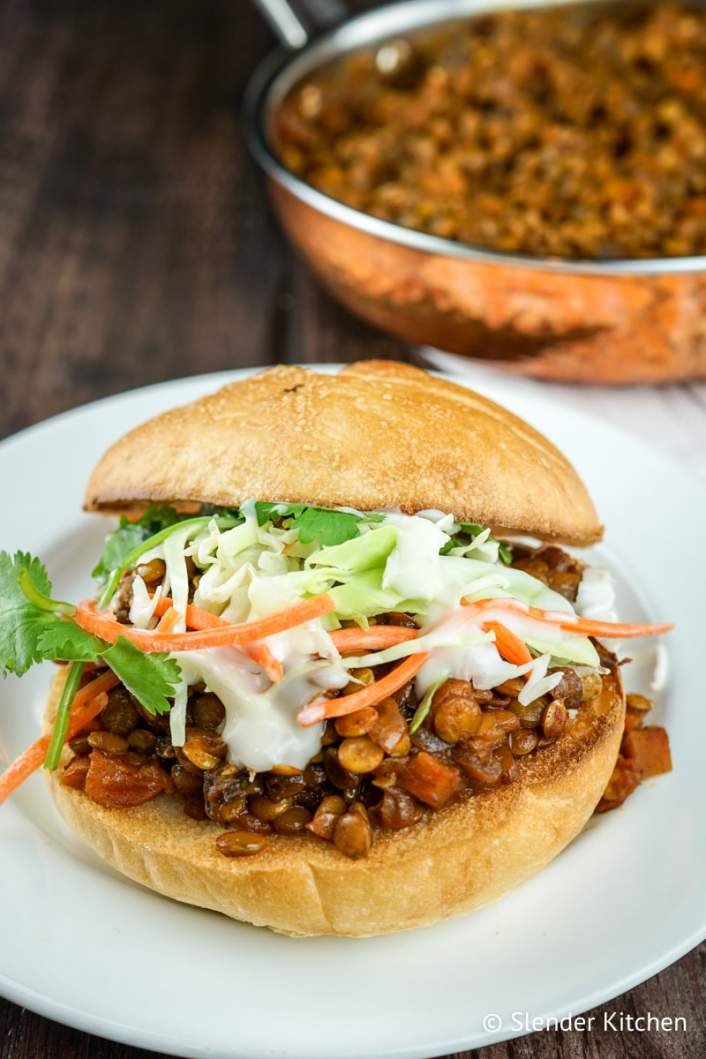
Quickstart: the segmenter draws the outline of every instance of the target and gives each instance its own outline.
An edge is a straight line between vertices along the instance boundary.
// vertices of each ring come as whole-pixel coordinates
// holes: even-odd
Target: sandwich
[[[585,486],[567,459],[529,424],[470,390],[396,362],[362,361],[332,376],[281,366],[227,385],[216,393],[158,416],[124,436],[102,457],[87,483],[84,509],[116,519],[94,568],[96,596],[78,603],[55,600],[42,562],[26,553],[0,554],[0,669],[22,675],[35,661],[57,662],[42,737],[0,776],[0,801],[41,765],[63,819],[117,871],[169,897],[288,934],[368,936],[426,925],[485,905],[547,864],[577,835],[596,808],[613,808],[646,775],[669,769],[667,734],[642,722],[649,702],[637,695],[627,706],[614,641],[665,633],[671,626],[617,623],[610,575],[565,550],[598,542],[603,531]]]

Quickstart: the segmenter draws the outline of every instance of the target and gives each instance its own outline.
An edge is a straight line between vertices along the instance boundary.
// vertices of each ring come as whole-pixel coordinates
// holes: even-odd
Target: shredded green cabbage
[[[409,733],[414,734],[424,721],[429,713],[434,695],[439,688],[448,679],[445,674],[429,685],[412,718],[409,725]]]
[[[187,596],[186,557],[190,557],[201,573],[193,600],[196,605],[233,621],[245,621],[307,595],[329,591],[336,605],[336,613],[327,617],[325,627],[331,631],[344,620],[354,620],[364,627],[373,616],[387,612],[415,614],[421,624],[437,622],[464,598],[470,602],[488,598],[513,598],[534,607],[573,614],[570,603],[537,579],[508,565],[507,546],[502,546],[480,525],[454,523],[451,517],[433,513],[407,517],[397,513],[368,515],[351,511],[328,511],[303,505],[283,505],[246,502],[239,512],[217,513],[176,521],[132,549],[127,559],[153,552],[164,558],[168,567],[163,591],[171,591],[176,609],[184,611]],[[598,667],[598,654],[588,638],[551,632],[547,635],[522,637],[532,650],[560,661]],[[390,661],[424,649],[422,636],[413,646],[406,644],[356,660],[359,665]],[[470,634],[468,627],[446,646],[466,644]],[[107,582],[112,590],[124,568],[125,558]],[[418,586],[420,598],[404,595]]]
[[[382,569],[396,544],[398,531],[392,526],[384,526],[332,547],[324,548],[310,555],[306,565],[323,565],[337,569],[343,574],[349,574],[376,569]]]

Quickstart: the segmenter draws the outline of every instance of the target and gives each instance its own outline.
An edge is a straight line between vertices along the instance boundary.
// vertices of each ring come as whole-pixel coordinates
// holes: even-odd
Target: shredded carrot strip
[[[335,604],[329,595],[323,593],[279,612],[251,622],[236,624],[222,624],[199,631],[177,633],[144,632],[119,623],[109,615],[98,611],[95,601],[85,601],[78,606],[74,621],[83,629],[111,643],[115,643],[121,635],[147,652],[186,651],[212,647],[251,643],[299,625],[335,610]]]
[[[67,739],[72,739],[98,715],[107,703],[106,692],[119,683],[118,677],[109,671],[87,684],[77,692],[71,707],[71,717]],[[14,760],[0,777],[0,804],[12,793],[35,771],[42,765],[49,745],[50,734],[41,737]]]
[[[245,650],[252,660],[256,662],[263,669],[270,680],[275,683],[281,680],[284,675],[284,667],[281,661],[276,658],[268,646],[263,643],[255,644],[244,645]]]
[[[269,647],[263,643],[242,645],[246,652],[265,672],[270,680],[275,683],[282,679],[284,672],[283,664],[273,654]],[[228,623],[221,618],[201,608],[188,604],[186,610],[186,623],[189,628],[200,631],[208,629],[228,627]],[[167,615],[171,608],[171,600],[167,597],[162,597],[157,603],[154,610],[155,615]],[[163,630],[161,621],[157,631]]]
[[[366,706],[374,706],[406,684],[417,673],[430,657],[429,653],[420,653],[408,657],[384,677],[354,693],[337,698],[319,699],[305,706],[298,712],[297,719],[300,725],[307,727],[317,723],[327,718],[340,717],[354,712]]]
[[[187,604],[185,618],[187,627],[196,630],[202,630],[222,627],[225,623],[220,617],[192,604]],[[166,595],[159,598],[154,608],[154,614],[159,617],[167,614],[172,607],[172,599]]]
[[[503,624],[497,621],[488,621],[483,623],[483,630],[495,632],[495,643],[498,651],[502,658],[509,662],[518,665],[531,661],[532,657],[529,650],[522,640]]]
[[[367,629],[352,628],[340,629],[331,633],[331,640],[342,655],[355,654],[362,651],[382,649],[417,638],[421,634],[419,629],[407,628],[400,626],[381,626],[372,626]]]
[[[173,629],[179,618],[178,611],[170,605],[164,612],[157,626],[157,631],[161,633],[169,632]]]
[[[474,608],[480,613],[487,609],[512,611],[526,615],[539,622],[560,627],[564,631],[603,638],[626,638],[656,635],[670,631],[674,626],[668,623],[658,624],[630,624],[598,621],[529,606],[517,600],[505,598],[486,599],[471,603],[463,601],[465,606]]]

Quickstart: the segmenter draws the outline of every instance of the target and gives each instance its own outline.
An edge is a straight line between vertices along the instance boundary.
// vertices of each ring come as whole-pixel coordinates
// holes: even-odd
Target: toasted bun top
[[[247,499],[309,503],[324,507],[349,506],[362,510],[397,508],[408,514],[435,508],[497,529],[582,545],[598,540],[602,532],[592,501],[572,465],[546,438],[510,412],[472,391],[399,362],[360,361],[331,376],[300,368],[281,366],[227,385],[216,393],[156,417],[126,435],[105,454],[90,477],[85,496],[85,509],[111,512],[142,506],[149,501],[237,506]]]

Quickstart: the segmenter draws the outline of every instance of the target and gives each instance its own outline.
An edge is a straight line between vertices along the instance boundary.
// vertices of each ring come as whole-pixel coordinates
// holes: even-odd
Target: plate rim
[[[207,1053],[195,1043],[188,1051],[174,1050],[174,1037],[108,1020],[75,1007],[57,1002],[47,995],[15,982],[0,972],[0,997],[70,1028],[128,1046],[164,1053],[177,1059],[200,1059],[207,1054],[210,1059],[246,1059],[245,1053],[209,1049]],[[621,996],[652,978],[698,947],[706,938],[706,926],[682,945],[675,946],[664,959],[660,958],[630,977],[579,1000],[577,1005],[562,1005],[539,1017],[546,1023],[559,1019],[583,1015]],[[427,1046],[387,1048],[375,1054],[381,1059],[432,1059],[505,1042],[543,1030],[527,1032],[521,1029],[509,1032],[504,1027],[496,1032],[484,1031]],[[339,1051],[334,1059],[369,1059],[370,1052],[347,1052]],[[306,1050],[290,1053],[297,1059],[306,1059]],[[274,1053],[268,1049],[258,1053],[263,1058]],[[361,942],[367,939],[339,939],[345,941]]]

